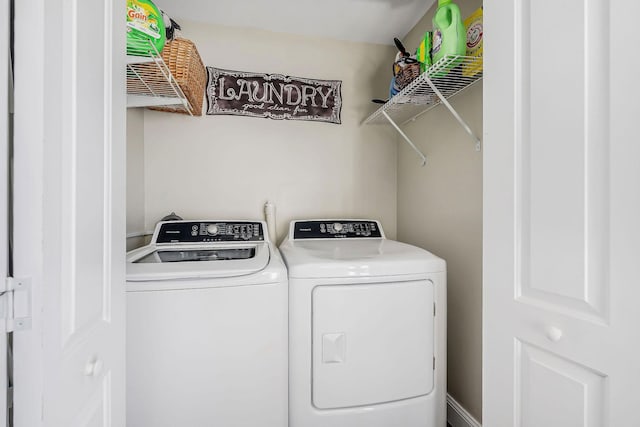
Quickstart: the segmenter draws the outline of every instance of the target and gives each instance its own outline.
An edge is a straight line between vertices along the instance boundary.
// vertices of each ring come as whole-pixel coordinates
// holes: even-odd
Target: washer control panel
[[[293,226],[293,239],[323,239],[346,238],[382,238],[382,233],[379,225],[376,221],[360,220],[319,220],[315,221],[296,221]]]
[[[156,243],[193,243],[226,242],[260,241],[264,241],[264,231],[261,222],[217,222],[213,221],[209,222],[195,221],[176,221],[161,224],[156,239]]]

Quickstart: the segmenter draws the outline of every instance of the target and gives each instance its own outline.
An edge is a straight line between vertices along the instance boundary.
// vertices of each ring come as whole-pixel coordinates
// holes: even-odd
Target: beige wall
[[[313,78],[342,80],[342,125],[315,122],[287,121],[231,116],[215,116],[191,117],[148,110],[144,112],[145,227],[150,230],[162,216],[173,211],[186,218],[262,218],[263,204],[268,200],[276,204],[279,236],[284,236],[288,222],[296,217],[368,217],[380,219],[390,237],[396,236],[396,183],[397,145],[392,131],[385,127],[361,126],[361,122],[375,106],[369,102],[388,86],[389,61],[395,53],[393,47],[289,35],[258,30],[240,29],[181,21],[185,36],[196,43],[205,65],[244,71],[276,73]]]
[[[439,106],[404,127],[405,131],[427,157],[427,165],[422,168],[417,156],[404,142],[400,141],[398,156],[398,239],[427,249],[446,259],[448,272],[448,392],[477,419],[481,419],[482,401],[482,217],[482,153],[475,152],[473,143],[444,106]],[[478,136],[482,136],[482,86],[481,82],[452,98],[452,103]],[[425,31],[432,28],[431,22],[434,6],[403,40],[408,49],[414,49]],[[477,0],[460,1],[463,18],[468,16],[482,4]]]
[[[126,230],[128,235],[144,232],[145,228],[145,217],[144,194],[145,190],[144,181],[144,117],[142,109],[127,109],[127,207]],[[140,244],[144,240],[139,237],[128,237],[127,242],[128,250]]]

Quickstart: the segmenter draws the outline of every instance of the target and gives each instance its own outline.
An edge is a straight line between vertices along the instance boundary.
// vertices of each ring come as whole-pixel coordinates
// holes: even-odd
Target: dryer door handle
[[[345,361],[346,351],[346,337],[344,333],[330,333],[322,335],[322,359],[323,363],[341,363]]]

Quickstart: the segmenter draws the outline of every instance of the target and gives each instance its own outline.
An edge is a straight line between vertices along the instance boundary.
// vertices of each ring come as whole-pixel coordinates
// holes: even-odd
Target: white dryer
[[[168,221],[157,224],[151,244],[128,253],[127,276],[127,427],[219,426],[232,427],[287,427],[287,280],[286,269],[276,247],[269,240],[264,222],[236,221]]]
[[[446,427],[446,266],[445,261],[422,249],[385,238],[382,228],[377,221],[361,220],[310,220],[291,222],[288,237],[280,247],[289,275],[289,427]]]

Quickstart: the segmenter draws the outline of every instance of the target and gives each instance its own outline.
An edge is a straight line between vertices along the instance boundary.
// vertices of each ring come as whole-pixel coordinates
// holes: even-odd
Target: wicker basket
[[[193,116],[202,116],[202,106],[207,77],[205,68],[194,43],[187,39],[179,38],[168,42],[165,46],[161,54],[162,58],[167,65],[174,78],[185,95],[192,109]],[[152,107],[152,109],[163,111],[189,114],[182,106],[163,106],[161,107]]]
[[[401,91],[404,88],[416,78],[420,75],[420,63],[408,63],[402,67],[401,67],[395,78],[396,84]]]

